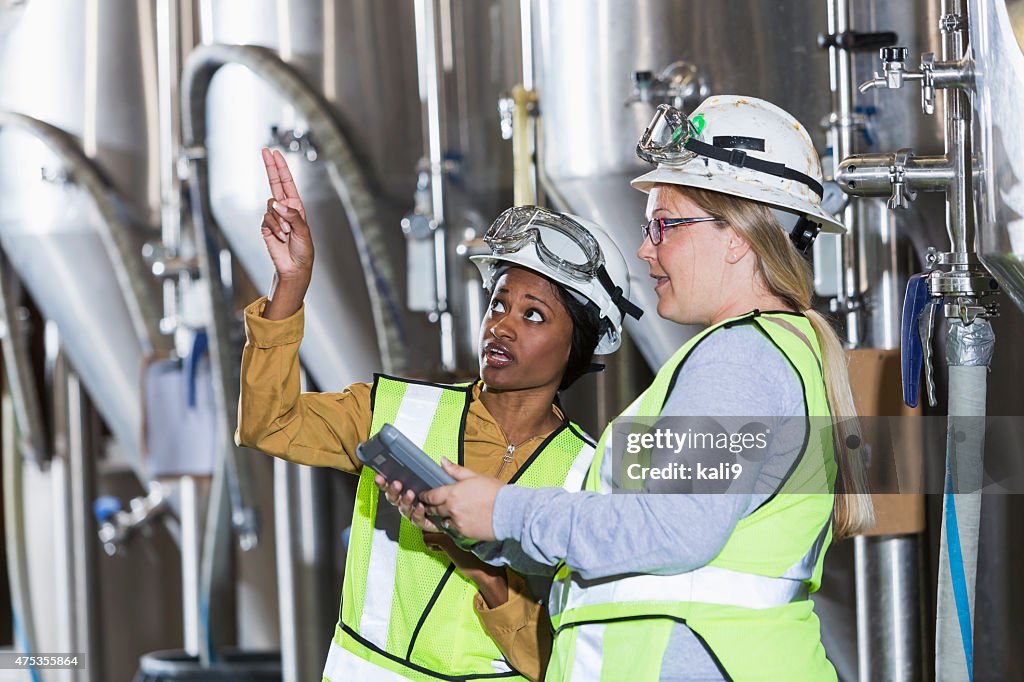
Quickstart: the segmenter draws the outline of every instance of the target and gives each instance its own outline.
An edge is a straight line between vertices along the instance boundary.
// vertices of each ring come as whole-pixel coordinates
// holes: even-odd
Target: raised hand
[[[314,248],[303,204],[285,159],[280,152],[263,148],[262,155],[272,195],[267,202],[267,208],[261,223],[261,231],[280,283],[289,280],[307,283],[311,276],[314,257]]]
[[[261,223],[261,232],[275,269],[274,283],[262,314],[264,318],[275,320],[285,319],[295,314],[301,307],[311,280],[314,255],[314,249],[303,204],[285,159],[280,152],[262,148],[262,155],[272,195],[267,202],[267,208]]]

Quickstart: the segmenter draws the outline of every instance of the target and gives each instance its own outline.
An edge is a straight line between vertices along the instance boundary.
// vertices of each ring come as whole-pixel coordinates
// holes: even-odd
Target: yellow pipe
[[[534,165],[535,159],[533,152],[534,140],[531,129],[533,124],[532,115],[538,97],[535,91],[525,89],[520,83],[512,88],[512,97],[514,105],[513,114],[513,185],[515,205],[531,205],[536,203],[536,190]]]

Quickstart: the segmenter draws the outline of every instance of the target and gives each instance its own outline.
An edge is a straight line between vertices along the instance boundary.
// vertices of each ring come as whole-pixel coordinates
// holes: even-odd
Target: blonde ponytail
[[[757,203],[710,191],[672,186],[675,190],[683,193],[711,215],[723,219],[747,240],[758,259],[758,272],[765,287],[772,294],[806,315],[817,337],[822,353],[822,367],[827,398],[832,417],[837,473],[833,514],[833,534],[836,539],[842,539],[865,531],[874,524],[874,512],[868,492],[866,464],[862,456],[863,449],[852,449],[849,445],[859,445],[860,430],[850,385],[846,353],[835,331],[825,318],[811,308],[813,274],[809,263],[796,249],[766,206]]]
[[[866,463],[860,454],[864,449],[853,449],[848,445],[861,443],[862,439],[849,379],[847,356],[839,339],[828,320],[811,308],[803,311],[815,331],[822,353],[822,363],[827,397],[833,421],[833,438],[838,470],[836,482],[835,507],[833,513],[833,534],[836,539],[842,539],[864,532],[874,525],[874,513],[868,489]]]

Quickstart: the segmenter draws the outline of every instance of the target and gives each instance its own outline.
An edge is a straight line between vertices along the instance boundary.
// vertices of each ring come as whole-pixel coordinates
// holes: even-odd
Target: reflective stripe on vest
[[[553,584],[549,606],[556,632],[550,680],[600,679],[610,663],[602,660],[608,644],[601,641],[594,650],[595,629],[606,623],[617,637],[651,628],[651,638],[640,637],[636,657],[660,660],[667,642],[652,634],[664,625],[664,618],[686,623],[707,645],[732,676],[758,678],[757,665],[768,671],[773,663],[758,658],[775,656],[778,664],[778,651],[762,650],[781,645],[794,649],[793,679],[834,679],[835,673],[825,658],[807,594],[818,587],[822,561],[831,536],[832,493],[787,492],[831,489],[836,471],[830,431],[817,440],[809,438],[795,466],[777,495],[739,522],[723,548],[710,564],[679,576],[633,575],[604,580],[585,580],[562,565]],[[683,345],[659,371],[651,385],[621,416],[656,420],[690,353],[711,333],[724,326],[753,323],[793,365],[801,382],[808,415],[829,416],[818,350],[791,330],[796,327],[804,338],[817,340],[812,328],[803,316],[787,316],[787,326],[772,323],[756,312],[708,328]],[[611,423],[603,433],[584,489],[608,494],[612,488]],[[819,488],[808,488],[809,483],[821,484]]]
[[[397,675],[397,679],[520,679],[482,628],[472,606],[477,587],[456,571],[446,554],[426,549],[421,531],[406,520],[384,498],[373,482],[374,473],[366,467],[360,475],[344,582],[341,615],[324,675],[335,682],[352,679],[365,668],[381,670],[380,676]],[[373,416],[370,435],[377,433],[384,423],[392,423],[437,462],[443,456],[463,464],[462,434],[472,395],[472,385],[454,386],[428,384],[378,376],[373,389]],[[530,487],[563,485],[569,478],[581,481],[593,455],[593,444],[584,438],[576,426],[566,421],[546,439],[516,473],[513,482]]]
[[[391,612],[398,551],[398,543],[390,539],[398,537],[402,518],[397,508],[389,504],[377,506],[365,591],[366,595],[358,631],[364,638],[381,646],[386,645]],[[441,392],[436,387],[413,384],[409,384],[392,424],[422,448],[438,408]]]
[[[557,629],[561,626],[563,613],[593,605],[631,601],[679,603],[698,600],[702,603],[761,609],[782,606],[808,597],[807,585],[801,580],[774,578],[720,568],[709,565],[686,573],[671,575],[640,574],[626,578],[615,578],[587,581],[574,574],[563,604],[553,596],[550,604],[552,625]],[[560,589],[564,582],[559,580]]]
[[[348,651],[332,639],[324,671],[322,676],[329,682],[372,680],[376,682],[407,682],[408,678],[403,675],[386,670]]]

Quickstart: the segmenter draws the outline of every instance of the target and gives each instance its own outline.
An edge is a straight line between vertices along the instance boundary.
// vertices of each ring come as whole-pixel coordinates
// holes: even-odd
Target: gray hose
[[[11,400],[4,381],[2,401],[2,467],[5,541],[12,605],[15,621],[15,638],[16,648],[26,654],[39,653],[32,610],[28,563],[26,548],[28,544],[25,533],[23,489],[22,456],[18,446],[19,439],[18,428]],[[34,672],[33,679],[38,679],[38,675]]]
[[[202,147],[205,141],[205,101],[210,82],[219,68],[226,64],[238,64],[244,66],[273,87],[307,122],[321,158],[326,164],[332,186],[344,207],[362,265],[369,295],[382,366],[386,373],[402,372],[408,361],[408,348],[403,336],[398,300],[394,294],[395,276],[387,256],[387,235],[378,217],[368,185],[350,145],[330,112],[329,104],[273,51],[264,47],[215,44],[197,47],[186,60],[182,80],[182,104],[183,144],[187,147]]]
[[[978,549],[978,533],[981,516],[987,376],[996,338],[989,322],[981,317],[968,326],[957,320],[950,320],[946,357],[949,365],[949,403],[947,440],[946,483],[943,506],[937,601],[935,673],[938,680],[962,680],[971,678],[974,658],[973,618],[974,614]]]
[[[34,378],[31,372],[31,359],[18,314],[18,307],[15,299],[16,275],[4,251],[0,248],[0,316],[6,325],[6,334],[2,347],[4,368],[21,439],[20,447],[25,451],[41,466],[46,462],[49,450],[47,446],[42,407]]]
[[[144,268],[141,256],[129,236],[133,229],[123,217],[119,205],[123,204],[92,161],[85,155],[76,139],[61,129],[29,116],[11,112],[0,112],[0,128],[6,127],[17,128],[32,135],[44,143],[65,165],[77,184],[92,198],[100,215],[99,234],[127,307],[135,333],[145,355],[168,348],[170,341],[159,332],[160,313],[156,302],[146,289],[146,283],[150,277]]]

